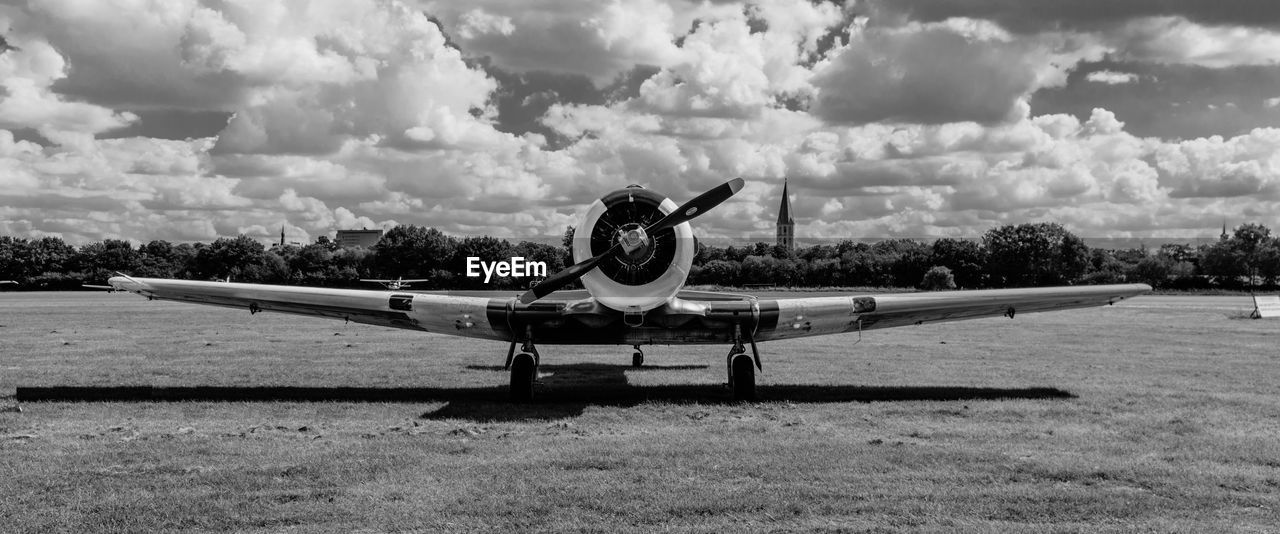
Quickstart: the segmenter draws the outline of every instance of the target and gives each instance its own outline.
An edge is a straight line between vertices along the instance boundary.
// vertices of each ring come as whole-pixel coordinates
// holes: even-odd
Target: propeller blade
[[[615,252],[622,245],[617,244],[601,254],[573,265],[554,274],[521,295],[519,301],[523,304],[529,304],[573,282],[592,270],[601,260]]]
[[[673,227],[693,219],[723,202],[741,190],[744,184],[744,180],[740,178],[735,178],[692,199],[683,204],[652,225],[645,229],[645,233],[652,234]]]

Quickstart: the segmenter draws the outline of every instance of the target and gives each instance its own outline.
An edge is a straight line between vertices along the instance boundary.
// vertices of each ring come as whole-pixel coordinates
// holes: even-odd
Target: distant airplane
[[[642,344],[729,344],[726,365],[729,385],[735,400],[755,399],[755,372],[763,367],[756,343],[936,322],[1105,305],[1148,292],[1152,288],[1144,284],[885,294],[853,294],[826,297],[760,298],[751,295],[683,290],[696,251],[689,221],[724,202],[745,185],[740,177],[725,183],[679,206],[667,197],[635,185],[609,193],[592,204],[576,230],[572,252],[577,263],[548,277],[520,296],[492,298],[233,283],[224,283],[115,276],[108,281],[112,286],[148,297],[248,309],[252,313],[271,311],[326,317],[377,325],[508,342],[506,365],[510,371],[510,395],[514,401],[532,401],[540,355],[535,345],[586,344],[634,346],[632,365],[643,366]],[[552,293],[579,279],[587,290]]]
[[[410,279],[406,280],[398,277],[396,280],[370,279],[362,279],[359,281],[366,282],[379,283],[384,285],[388,290],[397,290],[407,288],[413,283],[429,281],[426,279]]]

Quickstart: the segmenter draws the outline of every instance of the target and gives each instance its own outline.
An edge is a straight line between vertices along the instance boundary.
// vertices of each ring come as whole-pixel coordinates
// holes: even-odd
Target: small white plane
[[[389,290],[397,290],[410,287],[411,283],[425,282],[429,279],[410,279],[406,280],[400,277],[395,280],[373,279],[361,279],[360,282],[369,282],[382,284]]]
[[[730,344],[726,360],[729,385],[735,400],[755,399],[755,371],[763,369],[757,343],[927,323],[1096,306],[1111,304],[1152,290],[1144,284],[828,296],[774,299],[742,294],[683,290],[696,251],[689,221],[724,202],[745,184],[739,177],[678,206],[669,198],[635,185],[609,193],[592,204],[576,230],[571,250],[577,263],[541,281],[522,295],[498,298],[212,282],[115,276],[108,281],[113,287],[147,297],[262,311],[272,311],[333,318],[384,326],[508,342],[506,365],[510,372],[510,396],[515,402],[532,401],[540,355],[535,345],[580,344],[633,345],[633,366],[643,366],[642,344]],[[586,290],[554,292],[579,278]]]

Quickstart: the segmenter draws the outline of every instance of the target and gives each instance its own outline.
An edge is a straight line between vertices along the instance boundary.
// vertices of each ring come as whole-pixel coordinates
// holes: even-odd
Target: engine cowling
[[[623,245],[604,259],[592,270],[581,278],[583,285],[601,304],[621,311],[644,312],[661,306],[677,293],[686,281],[695,253],[694,239],[690,225],[686,222],[650,235],[644,234],[644,229],[679,207],[675,202],[662,195],[635,185],[610,193],[595,201],[589,208],[586,216],[576,229],[573,244],[574,262],[580,262],[606,252],[620,241]]]

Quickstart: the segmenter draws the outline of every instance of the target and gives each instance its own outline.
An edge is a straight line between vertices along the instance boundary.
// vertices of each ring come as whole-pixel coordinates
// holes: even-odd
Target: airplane
[[[270,311],[331,318],[383,326],[506,342],[510,398],[516,402],[532,402],[540,361],[539,345],[581,344],[634,346],[632,366],[643,366],[643,345],[709,344],[731,346],[725,360],[729,388],[735,400],[747,401],[756,399],[755,372],[763,369],[758,343],[938,322],[1107,305],[1152,290],[1144,284],[952,291],[789,298],[761,298],[750,295],[683,289],[696,251],[690,221],[730,198],[744,186],[742,178],[732,179],[678,206],[671,199],[636,184],[611,192],[592,203],[576,230],[571,249],[576,263],[548,277],[518,297],[486,297],[321,288],[129,277],[119,273],[109,279],[110,286],[146,297],[244,309],[254,313]],[[579,279],[586,291],[556,291]]]
[[[361,279],[360,282],[370,282],[383,284],[387,289],[392,291],[407,288],[413,283],[429,281],[426,279],[412,279],[406,280],[400,277],[395,280],[373,279]]]

